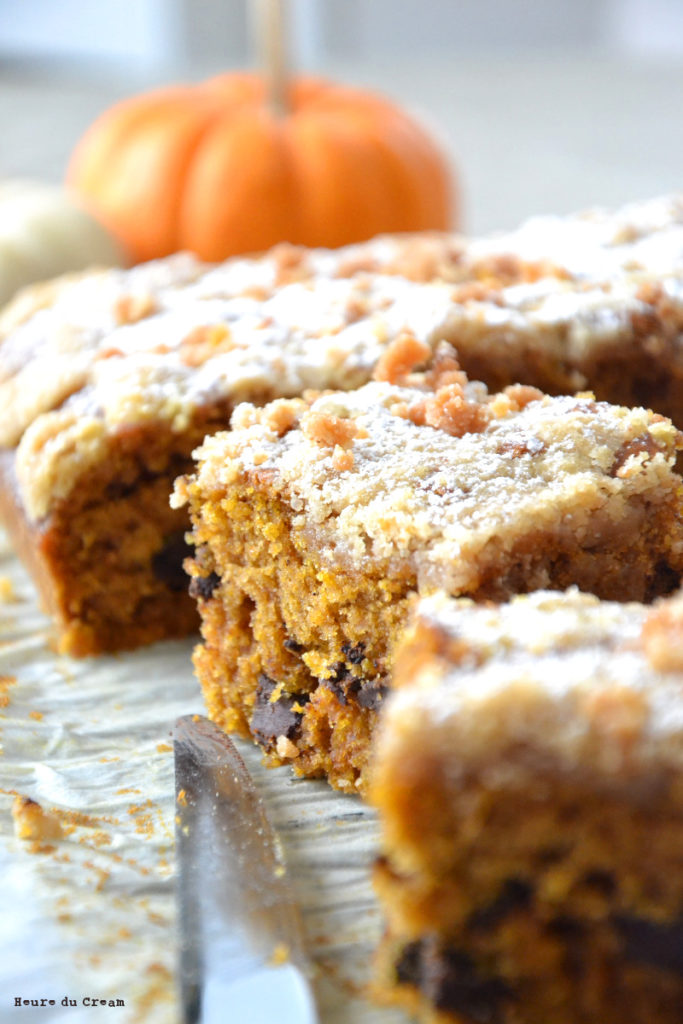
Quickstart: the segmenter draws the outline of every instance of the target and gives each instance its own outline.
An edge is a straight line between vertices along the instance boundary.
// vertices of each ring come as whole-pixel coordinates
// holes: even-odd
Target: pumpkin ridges
[[[348,112],[339,112],[338,117],[321,119],[312,115],[294,117],[290,124],[290,136],[303,198],[301,207],[302,233],[291,241],[299,243],[308,238],[315,238],[314,244],[333,248],[363,237],[378,233],[391,219],[392,211],[387,199],[384,177],[369,139],[359,134],[349,122]],[[362,188],[355,187],[362,175]]]
[[[139,110],[132,103],[129,109],[119,110],[111,147],[91,146],[87,136],[75,154],[68,177],[76,178],[90,208],[109,229],[121,238],[134,262],[169,254],[178,248],[177,211],[178,198],[194,148],[210,123],[221,116],[221,107],[213,100],[201,101],[183,88],[170,93],[158,92]],[[144,217],[140,216],[138,205],[144,210]]]
[[[453,201],[450,184],[440,152],[427,136],[416,133],[412,122],[398,112],[391,111],[383,116],[383,122],[378,126],[376,122],[365,129],[371,132],[376,143],[388,156],[402,182],[403,188],[410,196],[409,205],[394,207],[402,212],[402,227],[393,230],[419,230],[426,224],[431,224],[442,230],[449,228],[453,217]],[[386,130],[386,118],[391,118],[391,131]]]
[[[112,166],[109,187],[101,193],[102,208],[112,211],[124,232],[136,260],[143,260],[171,253],[177,248],[179,235],[176,222],[178,199],[184,188],[184,181],[194,148],[212,119],[210,112],[203,111],[200,119],[196,109],[189,111],[165,111],[132,135]],[[144,219],[137,215],[138,207],[145,210]]]
[[[251,73],[221,75],[202,84],[166,89],[119,104],[97,121],[76,150],[68,176],[88,205],[125,242],[137,260],[163,255],[178,248],[192,248],[201,258],[217,260],[238,252],[260,250],[284,239],[300,244],[336,246],[385,231],[443,229],[449,226],[448,178],[440,153],[414,122],[382,97],[310,77],[290,83],[291,111],[277,119],[267,108],[265,83]]]
[[[265,110],[244,112],[229,123],[217,122],[201,141],[189,171],[180,215],[181,231],[189,246],[210,261],[242,251],[266,249],[278,239],[290,239],[294,225],[291,200],[292,189],[291,174],[283,141],[284,127]]]

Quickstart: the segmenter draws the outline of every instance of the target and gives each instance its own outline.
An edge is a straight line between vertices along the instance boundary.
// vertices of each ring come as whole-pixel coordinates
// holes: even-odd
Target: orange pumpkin
[[[262,77],[253,74],[232,72],[200,84],[168,87],[124,101],[103,114],[87,132],[74,151],[67,178],[92,212],[121,240],[135,262],[187,249],[207,260],[219,260],[235,253],[262,250],[282,240],[308,245],[335,247],[385,232],[448,228],[452,219],[449,170],[440,152],[423,130],[402,111],[378,95],[312,78],[293,79],[288,90],[289,110],[281,117],[270,110]]]

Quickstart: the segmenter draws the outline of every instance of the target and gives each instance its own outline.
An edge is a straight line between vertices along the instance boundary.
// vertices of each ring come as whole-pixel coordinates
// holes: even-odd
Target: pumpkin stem
[[[255,46],[264,75],[266,83],[268,105],[276,116],[285,116],[289,111],[288,92],[288,84],[289,72],[287,56],[287,20],[285,12],[285,0],[252,0],[253,28]]]

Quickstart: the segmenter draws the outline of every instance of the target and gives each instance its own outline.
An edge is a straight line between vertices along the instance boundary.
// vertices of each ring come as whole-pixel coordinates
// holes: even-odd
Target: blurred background
[[[463,195],[463,226],[474,233],[509,227],[534,212],[567,212],[578,207],[616,203],[679,188],[683,179],[683,133],[680,128],[683,93],[683,0],[445,0],[291,0],[292,46],[299,67],[384,91],[428,121],[454,159]],[[240,0],[0,0],[0,176],[37,175],[49,181],[60,181],[71,149],[92,119],[112,101],[158,82],[197,78],[224,69],[251,65],[248,5]]]

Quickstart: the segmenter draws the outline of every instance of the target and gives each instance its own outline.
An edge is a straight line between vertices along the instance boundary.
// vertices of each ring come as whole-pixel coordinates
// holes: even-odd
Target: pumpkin
[[[248,73],[229,73],[200,84],[168,87],[125,100],[103,114],[75,147],[67,178],[95,215],[119,237],[134,261],[143,261],[186,248],[205,260],[216,261],[237,253],[263,250],[280,241],[333,248],[384,232],[449,228],[451,211],[449,171],[441,153],[419,125],[388,100],[364,91],[308,77],[293,78],[287,87],[288,110],[279,115],[269,106],[263,77]]]
[[[85,269],[93,264],[121,264],[124,254],[108,232],[61,188],[39,182],[17,179],[0,180],[0,304],[5,303],[22,287],[63,273]]]

